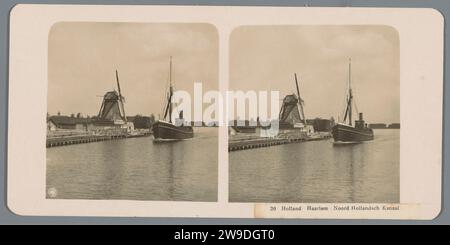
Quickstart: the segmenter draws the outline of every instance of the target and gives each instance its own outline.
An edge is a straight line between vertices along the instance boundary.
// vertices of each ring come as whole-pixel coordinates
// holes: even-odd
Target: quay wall
[[[46,146],[47,148],[79,144],[91,143],[96,142],[113,140],[131,138],[143,137],[147,137],[151,135],[150,131],[146,130],[138,130],[131,133],[112,133],[112,131],[102,132],[92,132],[80,131],[75,130],[71,131],[63,131],[48,133],[46,141]]]
[[[326,140],[332,138],[331,133],[322,133],[312,136],[290,137],[261,138],[255,137],[246,137],[248,138],[238,137],[239,138],[234,137],[230,138],[229,142],[228,151],[230,152],[237,151],[254,149],[263,148],[288,144],[298,143],[311,141]]]

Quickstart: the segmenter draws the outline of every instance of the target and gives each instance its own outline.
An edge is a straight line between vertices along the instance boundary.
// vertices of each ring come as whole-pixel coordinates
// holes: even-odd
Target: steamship
[[[182,140],[187,139],[195,137],[194,136],[193,128],[190,126],[184,126],[183,111],[179,112],[179,118],[177,123],[172,122],[172,113],[173,109],[172,98],[174,93],[174,89],[172,79],[172,56],[170,59],[169,85],[169,90],[167,98],[166,105],[164,111],[164,116],[163,120],[159,120],[153,124],[152,129],[155,141],[174,140]]]
[[[352,123],[353,103],[353,92],[351,86],[351,59],[349,63],[349,68],[348,95],[346,99],[346,108],[343,122],[339,123],[332,128],[332,133],[335,143],[356,143],[366,141],[370,141],[374,139],[374,134],[372,129],[368,127],[363,118],[363,113],[359,113],[359,118],[355,122],[354,127]]]

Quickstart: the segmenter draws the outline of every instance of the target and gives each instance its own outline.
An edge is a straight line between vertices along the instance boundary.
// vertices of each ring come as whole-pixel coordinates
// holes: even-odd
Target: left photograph
[[[47,163],[46,175],[47,199],[117,200],[170,201],[216,202],[218,190],[218,124],[200,120],[191,114],[198,111],[198,105],[194,109],[194,99],[186,99],[190,94],[193,98],[199,86],[205,91],[218,90],[219,72],[219,37],[215,26],[209,24],[169,23],[111,23],[89,22],[62,22],[54,25],[49,33],[48,56],[48,89],[46,153]],[[209,104],[201,104],[201,111]]]

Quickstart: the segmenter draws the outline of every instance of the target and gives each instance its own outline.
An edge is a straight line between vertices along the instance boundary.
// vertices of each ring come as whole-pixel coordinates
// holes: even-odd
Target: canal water
[[[126,200],[181,201],[217,202],[218,184],[218,128],[194,128],[195,138],[190,140],[167,143],[154,143],[150,137],[126,139],[51,148],[47,148],[47,198],[64,199]]]
[[[230,202],[297,203],[399,203],[400,199],[400,130],[375,130],[375,140],[359,144],[347,145],[334,145],[332,140],[299,143],[252,150],[239,151],[230,153],[230,173],[229,198]]]

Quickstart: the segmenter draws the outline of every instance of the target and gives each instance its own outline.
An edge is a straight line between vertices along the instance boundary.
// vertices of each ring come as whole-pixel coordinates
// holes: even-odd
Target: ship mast
[[[306,120],[304,112],[303,103],[303,101],[300,95],[300,91],[298,81],[297,75],[295,72],[295,79],[297,91],[298,98],[298,102],[300,107],[300,112],[302,117],[301,119],[303,122],[306,127]]]
[[[353,97],[351,83],[352,83],[351,66],[351,57],[349,60],[349,72],[348,83],[348,87],[349,91],[347,101],[347,106],[344,119],[344,123],[346,120],[348,115],[349,121],[349,125],[352,126],[352,105]]]
[[[172,111],[172,104],[171,102],[173,94],[172,75],[172,57],[170,57],[170,61],[169,76],[169,91],[167,99],[167,103],[164,110],[164,120],[167,120],[167,117],[169,117],[169,122],[172,123],[172,117],[171,119]]]
[[[169,77],[170,89],[169,94],[170,92],[169,98],[169,102],[168,100],[169,106],[169,122],[172,123],[172,109],[173,111],[172,104],[172,99],[173,93],[172,76],[172,55],[170,58],[170,66]]]

